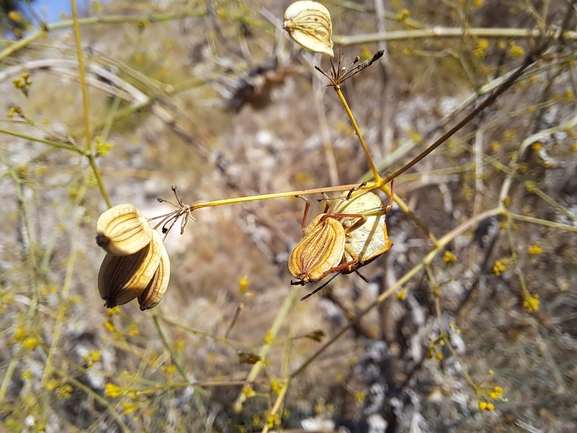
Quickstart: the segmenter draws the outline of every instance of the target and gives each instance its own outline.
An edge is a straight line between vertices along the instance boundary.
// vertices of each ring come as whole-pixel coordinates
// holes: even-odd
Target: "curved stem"
[[[363,138],[357,123],[351,110],[339,86],[333,86],[349,118],[365,154],[368,163],[371,170],[373,174],[374,179],[377,184],[381,184],[381,178],[371,156],[367,146]]]
[[[50,140],[47,140],[16,132],[0,128],[0,134],[4,134],[20,138],[31,141],[42,143],[53,147],[53,148],[69,150],[84,156],[86,152],[82,149],[69,144],[64,143]]]
[[[86,151],[89,161],[89,163],[93,171],[103,197],[108,207],[112,207],[111,202],[97,166],[92,150],[92,146],[90,128],[88,91],[87,90],[85,68],[80,35],[79,22],[75,0],[71,0],[71,6],[73,18],[73,23],[77,49],[77,54],[83,103],[83,108],[85,125]]]
[[[293,197],[305,195],[317,194],[325,192],[337,192],[350,190],[359,186],[358,184],[339,185],[338,186],[318,188],[306,190],[284,192],[241,197],[226,199],[216,200],[208,202],[194,204],[189,206],[189,211],[191,212],[201,208],[216,207],[226,205],[264,200],[281,198],[286,197]],[[359,189],[366,190],[370,190],[375,188],[375,182],[368,182],[365,186]]]
[[[151,23],[158,22],[162,22],[190,17],[202,17],[206,15],[206,10],[204,8],[200,8],[190,11],[171,13],[164,13],[145,15],[123,16],[124,15],[100,16],[80,18],[76,20],[78,25],[82,26],[102,24],[118,24],[133,23],[137,24],[143,22]],[[28,36],[10,45],[0,52],[0,61],[25,47],[35,40],[47,34],[47,32],[57,30],[74,27],[74,20],[66,20],[51,24],[47,24]]]
[[[335,44],[344,46],[386,41],[429,39],[461,38],[466,37],[489,38],[531,38],[538,39],[540,38],[558,40],[561,36],[561,31],[551,31],[544,34],[538,29],[489,28],[469,28],[471,29],[440,27],[432,27],[434,28],[392,31],[377,33],[363,34],[347,36],[337,35],[332,38]],[[573,40],[577,39],[577,31],[564,31],[562,34],[564,40]]]

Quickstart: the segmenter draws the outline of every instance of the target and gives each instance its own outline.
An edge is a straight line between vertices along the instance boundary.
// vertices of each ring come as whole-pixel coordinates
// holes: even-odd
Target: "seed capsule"
[[[151,229],[152,237],[152,241],[142,249],[133,254],[125,256],[116,256],[109,253],[105,256],[100,269],[98,277],[98,288],[101,296],[106,302],[106,306],[110,308],[127,303],[141,294],[148,286],[153,278],[159,267],[162,255],[165,250],[161,235],[157,232]]]
[[[97,235],[96,240],[97,244],[110,254],[117,256],[125,256],[133,254],[142,249],[151,242],[152,236],[152,230],[149,225],[147,220],[137,208],[131,204],[120,204],[104,212],[99,218],[97,222]]]
[[[301,285],[321,280],[330,274],[340,273],[345,274],[352,273],[375,259],[390,249],[392,244],[388,237],[385,221],[386,212],[391,207],[385,207],[379,197],[371,192],[364,192],[351,196],[352,192],[338,198],[325,208],[325,212],[317,216],[304,230],[303,238],[292,251],[289,260],[288,266],[291,274],[298,279],[290,284]],[[326,285],[325,284],[301,299],[306,299]],[[303,226],[308,209],[307,205],[303,219]]]
[[[322,4],[312,1],[297,1],[289,6],[285,12],[283,28],[287,31],[292,40],[306,49],[315,52],[319,52],[334,57],[333,49],[332,34],[332,24],[329,11]]]
[[[162,246],[160,263],[151,281],[145,289],[138,297],[139,304],[142,311],[154,308],[160,303],[167,289],[170,277],[170,262],[168,254],[163,244]]]
[[[345,230],[339,221],[324,214],[320,214],[312,220],[305,230],[304,236],[291,252],[288,264],[289,270],[292,275],[299,280],[298,284],[304,284],[322,279],[326,276],[328,271],[339,265],[343,256],[345,245]]]
[[[380,198],[372,192],[368,192],[355,196],[348,200],[344,199],[336,204],[328,211],[338,214],[362,214],[367,219],[359,227],[357,221],[348,217],[341,220],[346,233],[345,252],[345,260],[350,261],[357,260],[361,262],[365,265],[390,249],[393,245],[391,240],[389,239],[385,222],[386,210]]]

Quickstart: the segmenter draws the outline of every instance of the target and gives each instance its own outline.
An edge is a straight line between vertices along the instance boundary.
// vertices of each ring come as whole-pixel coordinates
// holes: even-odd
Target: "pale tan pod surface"
[[[115,256],[109,253],[105,257],[99,271],[98,280],[98,286],[101,297],[106,301],[106,306],[109,308],[127,303],[141,294],[147,287],[151,281],[159,266],[164,246],[161,239],[157,241],[158,237],[154,236],[153,241],[136,253],[128,256]]]
[[[133,254],[140,250],[150,243],[152,236],[152,230],[149,225],[147,220],[137,208],[131,204],[121,204],[111,208],[101,214],[97,222],[97,244],[110,254],[118,256],[125,256]]]
[[[288,263],[289,270],[292,275],[305,283],[317,281],[322,278],[324,273],[330,269],[340,264],[343,256],[345,244],[345,234],[344,229],[340,222],[332,218],[327,218],[321,221],[325,214],[320,214],[312,220],[310,224],[306,227],[304,236],[291,252]]]
[[[347,262],[356,259],[367,262],[379,256],[391,248],[392,242],[388,237],[385,221],[385,213],[371,215],[371,212],[375,213],[384,206],[381,199],[375,193],[369,192],[355,196],[348,200],[344,199],[336,203],[330,211],[334,213],[364,214],[367,218],[364,224],[360,227],[350,232],[346,233],[346,244],[345,248]],[[356,220],[351,218],[342,218],[342,224],[345,230],[353,226]]]
[[[308,50],[325,54],[334,57],[332,37],[332,24],[329,11],[322,4],[312,1],[297,1],[289,6],[285,12],[283,28],[287,31],[290,37],[298,44]]]
[[[138,297],[139,304],[142,311],[156,307],[160,302],[164,296],[168,287],[170,276],[170,260],[167,252],[162,240],[161,235],[157,232],[153,230],[153,242],[159,241],[161,245],[161,258],[158,268],[149,284],[145,289]]]

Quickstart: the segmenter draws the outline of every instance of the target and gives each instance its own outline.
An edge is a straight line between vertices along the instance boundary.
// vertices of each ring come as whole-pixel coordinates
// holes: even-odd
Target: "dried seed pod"
[[[140,305],[140,309],[143,311],[156,307],[162,299],[167,289],[170,277],[170,262],[168,254],[163,244],[162,243],[161,253],[161,257],[159,265],[151,281],[142,293],[138,297],[138,301]],[[155,230],[154,234],[158,234]]]
[[[141,294],[147,287],[153,278],[158,269],[164,249],[161,235],[155,231],[151,231],[152,235],[152,241],[142,249],[131,255],[125,256],[116,256],[109,253],[105,256],[100,269],[98,277],[98,288],[101,296],[106,302],[106,306],[110,308],[127,303]]]
[[[137,208],[131,204],[122,204],[113,207],[101,214],[97,222],[97,244],[110,254],[117,256],[125,256],[133,254],[142,249],[151,242],[152,236],[152,230],[149,225],[147,220]]]
[[[388,237],[385,221],[386,211],[391,208],[384,206],[380,198],[372,192],[360,192],[351,197],[353,191],[336,199],[326,206],[324,213],[317,216],[305,229],[303,238],[292,251],[289,260],[289,272],[299,280],[290,283],[303,285],[312,282],[318,281],[331,274],[341,273],[346,274],[354,272],[378,257],[390,249],[392,244]],[[328,281],[301,299],[306,299],[327,285]],[[303,226],[308,209],[308,203],[303,218]]]
[[[350,261],[357,260],[361,262],[365,265],[390,249],[393,245],[391,240],[389,239],[385,222],[386,209],[379,196],[371,192],[356,195],[347,200],[345,197],[330,207],[329,212],[337,214],[359,214],[364,216],[365,221],[359,226],[357,221],[351,218],[343,218],[341,221],[346,233],[345,252],[345,260]]]
[[[283,28],[287,31],[292,40],[306,49],[315,52],[320,52],[334,58],[332,36],[332,24],[329,11],[322,4],[312,1],[297,1],[289,6],[285,12]]]
[[[310,224],[306,227],[303,239],[295,246],[290,255],[288,264],[289,270],[293,276],[299,280],[296,284],[305,284],[311,282],[317,281],[325,277],[330,270],[339,265],[343,257],[345,245],[345,230],[340,222],[326,214],[320,214],[312,220]]]

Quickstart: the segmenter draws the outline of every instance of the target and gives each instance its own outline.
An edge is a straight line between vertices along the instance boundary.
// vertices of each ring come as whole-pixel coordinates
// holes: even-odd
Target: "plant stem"
[[[78,64],[83,103],[83,108],[85,124],[86,148],[89,154],[91,153],[92,149],[89,116],[89,104],[86,80],[86,75],[83,55],[81,43],[80,29],[79,29],[77,9],[75,0],[71,0],[71,8],[73,17],[74,31],[76,43]]]
[[[531,65],[535,62],[534,57],[539,54],[531,52],[525,59],[522,65],[515,69],[499,87],[475,108],[453,127],[422,152],[400,169],[388,176],[383,182],[385,183],[397,177],[411,168],[427,156],[461,129],[475,117],[495,102],[499,96],[500,96],[516,82]]]
[[[365,154],[368,163],[373,175],[375,182],[378,185],[375,187],[380,187],[382,179],[374,163],[367,146],[363,138],[357,123],[351,110],[341,90],[340,86],[333,86],[333,87],[343,106],[349,118],[357,136]]]
[[[539,29],[488,28],[470,28],[470,29],[442,27],[435,27],[433,28],[404,30],[346,36],[337,35],[333,37],[334,43],[342,46],[372,43],[384,41],[413,40],[420,39],[431,39],[462,38],[466,37],[487,38],[525,38],[558,40],[562,34],[558,31],[550,31],[543,34]],[[563,31],[563,39],[568,40],[573,40],[577,39],[577,31]]]
[[[270,416],[273,416],[277,414],[280,408],[288,390],[290,384],[290,380],[287,380],[283,385],[280,392],[277,397],[270,412]],[[270,429],[268,423],[265,423],[261,433],[268,433]]]
[[[48,353],[43,374],[41,379],[40,388],[44,390],[52,372],[52,365],[61,334],[66,312],[69,306],[69,297],[77,254],[77,245],[80,228],[80,219],[77,215],[73,220],[71,237],[70,252],[65,276],[60,297],[59,308],[54,329],[52,333],[52,341]],[[78,207],[84,198],[87,189],[86,185],[82,185],[77,195],[73,205]],[[73,210],[70,215],[74,215]]]
[[[66,371],[57,369],[55,373],[62,377],[65,380],[80,390],[84,392],[87,396],[91,397],[100,404],[104,406],[122,429],[125,432],[129,432],[131,431],[128,427],[124,422],[120,416],[114,409],[107,399],[106,399],[92,389],[68,374]]]
[[[327,187],[296,191],[283,192],[251,196],[247,196],[227,199],[216,200],[208,202],[190,205],[190,210],[191,212],[202,208],[213,207],[264,200],[281,198],[286,197],[293,197],[305,195],[316,194],[326,192],[337,192],[350,190],[359,186],[358,184],[350,184],[331,187]],[[360,189],[367,190],[375,189],[375,182],[368,182],[365,186]]]
[[[162,22],[191,17],[202,17],[206,15],[206,11],[203,7],[193,10],[184,12],[164,13],[145,15],[123,16],[124,15],[108,16],[100,16],[80,18],[76,20],[78,26],[84,26],[102,24],[121,24],[132,23],[137,24],[143,22],[151,23],[158,22]],[[0,61],[25,47],[35,40],[51,31],[74,27],[75,20],[66,20],[52,24],[48,24],[26,37],[10,45],[0,52]]]
[[[55,148],[68,150],[72,151],[81,155],[85,155],[85,151],[82,149],[69,144],[48,140],[43,139],[12,131],[3,129],[0,128],[0,134],[4,134],[12,136],[21,138],[27,140],[42,143],[51,146]]]
[[[76,0],[71,0],[71,6],[73,17],[73,23],[77,49],[77,55],[79,67],[79,71],[83,103],[83,108],[85,124],[86,154],[89,160],[89,163],[93,171],[101,193],[108,207],[112,207],[111,202],[97,166],[94,155],[92,151],[92,146],[90,129],[89,110],[89,102],[87,89],[85,68],[82,49],[78,15],[77,16]]]
[[[505,209],[501,211],[501,213],[508,216],[514,220],[529,223],[546,226],[547,227],[577,233],[577,227],[558,223],[533,217],[521,215],[509,212],[509,211]]]
[[[240,413],[243,404],[247,398],[244,392],[244,388],[251,385],[259,374],[261,369],[264,364],[266,356],[277,334],[287,315],[297,298],[299,287],[293,287],[289,295],[285,299],[271,327],[266,335],[264,344],[261,348],[259,354],[260,360],[254,364],[245,381],[245,383],[233,406],[234,413]]]

